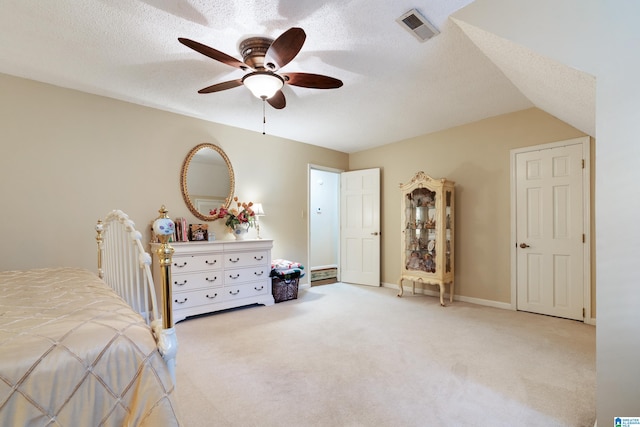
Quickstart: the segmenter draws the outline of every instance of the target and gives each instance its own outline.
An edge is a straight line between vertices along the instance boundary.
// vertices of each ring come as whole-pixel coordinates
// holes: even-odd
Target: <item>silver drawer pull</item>
[[[253,288],[257,291],[260,291],[264,289],[264,286],[260,286],[260,288],[256,287]]]
[[[261,272],[254,272],[254,275],[259,276],[263,275],[264,273],[264,271],[259,271]]]
[[[217,293],[212,296],[209,296],[207,293],[206,298],[211,299],[215,299],[217,297]]]
[[[173,283],[178,286],[182,286],[186,285],[188,280],[185,279],[182,283],[180,283],[176,281]]]
[[[217,280],[217,276],[215,277],[212,278],[214,279],[209,279],[207,276],[205,279],[206,281],[211,282],[215,282]]]
[[[185,297],[183,301],[174,300],[175,303],[179,304],[183,304],[187,302],[188,298]]]
[[[229,278],[234,279],[236,279],[240,277],[240,275],[238,272],[235,276],[229,275]]]
[[[240,290],[239,289],[234,292],[235,291],[230,291],[228,292],[232,295],[236,295],[239,294]]]
[[[229,260],[230,262],[235,263],[239,261],[240,260],[239,257],[235,259],[236,260],[229,258]]]
[[[260,261],[264,259],[264,256],[259,256],[261,257],[254,256],[254,258],[256,261]]]
[[[215,265],[217,262],[217,260],[214,260],[210,262],[209,260],[205,260],[205,263],[208,265]]]
[[[181,268],[185,267],[187,264],[186,260],[182,265],[179,265],[176,263],[173,264],[174,267]]]

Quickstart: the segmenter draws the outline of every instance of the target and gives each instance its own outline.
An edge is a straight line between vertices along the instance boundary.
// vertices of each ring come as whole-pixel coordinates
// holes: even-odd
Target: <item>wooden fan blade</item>
[[[300,51],[306,39],[306,34],[301,28],[293,27],[286,31],[275,40],[272,42],[265,55],[265,67],[272,70],[278,69],[283,67],[291,61]]]
[[[267,99],[267,102],[274,108],[279,109],[283,109],[286,105],[286,100],[284,95],[282,91],[280,89],[275,95],[270,98]]]
[[[233,80],[215,84],[208,87],[202,89],[197,92],[203,94],[217,92],[237,87],[243,84],[241,79],[236,79],[238,80]]]
[[[332,89],[341,87],[344,83],[340,80],[332,77],[317,74],[305,73],[299,73],[295,72],[293,73],[289,73],[281,74],[281,76],[285,78],[286,83],[292,85],[302,87],[320,89]]]
[[[184,38],[178,38],[178,41],[188,47],[204,55],[213,59],[231,66],[245,70],[249,68],[246,64],[233,57],[208,46],[192,40]]]

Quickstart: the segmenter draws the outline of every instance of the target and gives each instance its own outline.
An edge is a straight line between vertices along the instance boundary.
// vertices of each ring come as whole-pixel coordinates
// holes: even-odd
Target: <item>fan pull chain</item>
[[[263,102],[263,130],[262,134],[265,135],[266,117],[266,109],[265,111],[266,98],[264,97],[262,98]]]

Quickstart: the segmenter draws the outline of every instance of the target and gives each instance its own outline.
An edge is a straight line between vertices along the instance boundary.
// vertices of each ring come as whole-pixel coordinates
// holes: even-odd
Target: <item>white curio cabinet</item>
[[[444,179],[434,179],[420,171],[408,182],[400,185],[402,193],[401,234],[401,276],[399,280],[399,296],[403,296],[403,281],[412,281],[414,295],[416,282],[422,284],[423,289],[430,285],[439,286],[440,305],[444,306],[445,285],[449,285],[449,301],[453,302],[454,277],[454,182]]]

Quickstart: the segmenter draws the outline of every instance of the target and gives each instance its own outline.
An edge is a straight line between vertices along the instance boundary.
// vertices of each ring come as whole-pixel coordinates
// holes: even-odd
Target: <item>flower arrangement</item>
[[[253,206],[253,202],[246,203],[238,201],[238,197],[234,197],[233,201],[237,203],[237,207],[227,209],[223,205],[218,209],[214,209],[210,211],[210,215],[221,219],[226,217],[225,225],[231,229],[235,229],[237,225],[244,224],[248,224],[248,227],[252,227],[255,222],[255,215],[251,207]]]

